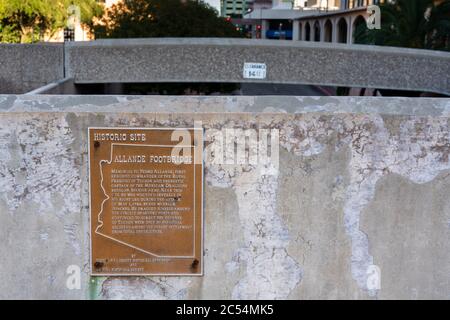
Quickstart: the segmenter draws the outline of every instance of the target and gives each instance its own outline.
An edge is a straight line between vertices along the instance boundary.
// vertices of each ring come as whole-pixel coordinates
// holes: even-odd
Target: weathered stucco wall
[[[0,298],[50,298],[133,299],[224,298],[309,299],[313,298],[388,299],[450,298],[450,105],[449,99],[248,97],[0,96],[0,289]],[[87,126],[192,127],[195,121],[201,121],[206,130],[228,128],[275,128],[280,130],[279,171],[266,172],[261,166],[216,165],[206,161],[204,197],[205,231],[205,275],[201,277],[127,277],[89,278],[89,224],[87,146]],[[66,268],[77,264],[82,270],[81,290],[68,290]],[[369,286],[374,265],[378,267],[381,283],[380,290]]]
[[[41,43],[39,44],[0,44],[0,93],[17,94],[24,93],[40,87],[60,79],[64,79],[64,49],[63,44],[57,44]]]

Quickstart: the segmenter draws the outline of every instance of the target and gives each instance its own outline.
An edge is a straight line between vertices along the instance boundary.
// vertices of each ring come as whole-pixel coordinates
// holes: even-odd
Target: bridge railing
[[[450,94],[450,53],[434,51],[359,45],[350,45],[292,41],[237,39],[193,38],[155,38],[151,39],[121,39],[51,45],[47,44],[21,45],[10,45],[0,44],[0,93],[23,93],[63,79],[72,78],[75,84],[98,83],[153,83],[176,82],[265,83],[299,84],[421,91]],[[265,77],[246,78],[243,71],[245,63],[256,63],[265,66]]]
[[[66,46],[66,77],[72,77],[76,83],[179,82],[253,82],[320,85],[425,91],[450,94],[450,53],[424,50],[358,45],[348,45],[304,42],[239,39],[162,38],[160,39],[121,39],[71,43]],[[254,79],[245,78],[243,72],[244,64],[249,62],[266,64],[266,78]]]

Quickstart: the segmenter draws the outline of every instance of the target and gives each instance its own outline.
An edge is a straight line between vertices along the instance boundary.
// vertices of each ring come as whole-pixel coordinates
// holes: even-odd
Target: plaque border
[[[204,137],[204,127],[191,128],[181,127],[170,128],[164,127],[160,128],[156,127],[147,128],[143,127],[87,127],[88,135],[87,134],[88,163],[88,170],[87,174],[88,178],[89,194],[89,234],[90,238],[89,241],[90,257],[89,264],[90,276],[97,277],[105,277],[112,276],[123,277],[132,276],[136,277],[143,276],[180,276],[199,277],[204,276],[204,159],[203,155]],[[202,137],[202,146],[197,146],[193,145],[194,149],[194,180],[195,182],[195,153],[196,148],[200,147],[202,148],[201,175],[201,183],[200,187],[201,191],[201,204],[200,208],[201,222],[200,244],[201,252],[200,273],[133,273],[129,274],[123,273],[95,273],[93,270],[93,263],[92,265],[93,258],[92,241],[93,237],[92,232],[92,214],[91,183],[90,138],[90,130],[108,130],[106,129],[119,130],[151,130],[178,131],[182,130],[193,131],[201,131]],[[195,209],[194,211],[194,224],[195,222]],[[194,188],[196,191],[195,183],[194,183]],[[155,145],[153,146],[157,147],[160,145]],[[195,198],[195,191],[194,193],[194,200]],[[195,199],[194,201],[194,208],[195,206]],[[195,247],[195,240],[194,242],[194,249]],[[194,233],[194,239],[195,237],[195,231]]]
[[[193,229],[193,251],[192,255],[186,256],[178,256],[158,255],[132,245],[123,241],[99,232],[97,231],[100,226],[97,226],[95,233],[109,239],[117,242],[141,252],[160,258],[186,259],[190,259],[195,258],[196,244],[196,231],[197,225],[195,217],[195,212],[197,211],[196,200],[196,186],[194,182],[193,207],[194,214]],[[110,160],[102,160],[99,162],[101,175],[101,185],[103,182],[102,161],[106,161],[107,163],[111,164],[113,158],[113,154],[114,146],[135,146],[150,147],[169,148],[173,148],[174,145],[160,145],[138,144],[117,143],[111,142],[111,149]],[[103,200],[102,205],[102,209],[97,215],[97,220],[99,223],[99,218],[103,211],[103,204],[110,199],[110,194],[107,194],[102,185],[101,186],[104,194],[107,198]],[[194,153],[194,160],[192,164],[193,166],[194,180],[196,176],[195,152]],[[193,148],[195,149],[195,145],[176,145],[178,147],[189,148]]]

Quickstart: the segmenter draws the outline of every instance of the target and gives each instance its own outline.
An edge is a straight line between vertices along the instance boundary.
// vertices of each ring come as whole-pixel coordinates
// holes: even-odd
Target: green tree
[[[217,16],[217,11],[201,1],[191,0],[126,0],[113,6],[99,24],[94,27],[96,38],[130,38],[153,37],[239,37],[243,36],[241,32],[237,30],[233,24]]]
[[[69,16],[74,13],[69,10],[73,5],[79,8],[80,17],[80,22],[85,25],[92,26],[93,17],[102,15],[104,8],[94,0],[0,0],[0,42],[30,42],[34,40],[40,40],[46,37],[51,37],[55,32],[60,30],[66,26]]]
[[[446,0],[439,2],[431,0],[394,0],[380,5],[381,17],[381,29],[368,30],[365,24],[359,25],[355,31],[355,43],[414,48],[420,48],[440,50],[450,50],[450,0]]]

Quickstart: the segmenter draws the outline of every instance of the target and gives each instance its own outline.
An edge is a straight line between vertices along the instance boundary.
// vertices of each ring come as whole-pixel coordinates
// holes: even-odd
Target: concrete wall
[[[324,85],[429,91],[450,94],[450,54],[445,52],[369,46],[286,41],[231,39],[167,39],[104,40],[92,42],[80,42],[67,44],[66,59],[68,77],[73,77],[76,83],[133,82],[245,82],[250,80],[243,79],[243,62],[259,62],[267,64],[267,78],[257,82],[284,83],[298,83]]]
[[[291,41],[232,39],[200,39],[196,38],[168,39],[149,39],[107,40],[88,42],[75,42],[66,44],[0,45],[0,93],[25,93],[65,78],[73,78],[74,84],[91,83],[151,82],[253,82],[321,85],[426,91],[450,94],[450,54],[445,52],[379,47]],[[249,80],[243,78],[243,62],[261,62],[267,64],[267,78],[263,80]]]
[[[18,298],[135,299],[224,298],[309,299],[313,298],[398,299],[450,298],[450,107],[449,99],[265,97],[238,97],[28,96],[0,96],[0,281],[0,298]],[[276,128],[280,130],[280,170],[269,174],[261,171],[261,167],[205,164],[204,212],[205,216],[205,275],[201,277],[125,277],[89,278],[89,223],[87,149],[87,126],[185,127],[200,119],[206,130],[228,128]],[[68,290],[66,269],[69,265],[78,265],[82,271],[81,290]],[[369,289],[374,270],[379,270],[381,290]]]
[[[27,92],[45,85],[51,82],[64,78],[64,71],[63,44],[45,44],[0,44],[0,93],[16,93],[18,94]]]

